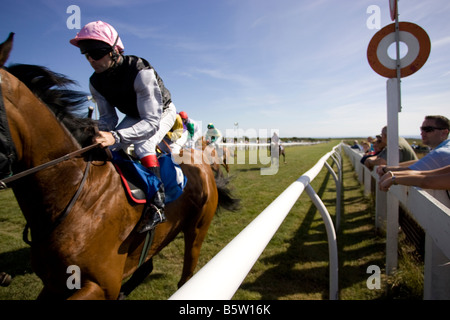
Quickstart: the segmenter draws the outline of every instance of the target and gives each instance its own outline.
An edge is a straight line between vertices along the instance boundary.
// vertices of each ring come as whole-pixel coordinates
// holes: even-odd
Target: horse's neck
[[[14,142],[18,156],[18,167],[22,170],[28,169],[63,156],[79,148],[78,144],[63,125],[58,121],[52,112],[21,83],[16,78],[11,78],[5,90],[3,90],[5,104]],[[76,159],[70,161],[66,161],[37,173],[21,179],[15,184],[14,191],[23,210],[29,212],[43,210],[49,212],[62,210],[72,195],[81,178],[84,167],[83,159]]]
[[[13,139],[16,145],[16,149],[20,147],[19,154],[23,158],[19,160],[28,167],[33,167],[54,159],[79,148],[79,145],[68,131],[57,119],[47,106],[42,103],[24,84],[10,74],[6,74],[7,78],[3,85],[7,88],[3,91],[5,103],[9,105],[7,113],[13,135]],[[1,75],[5,78],[5,73]]]

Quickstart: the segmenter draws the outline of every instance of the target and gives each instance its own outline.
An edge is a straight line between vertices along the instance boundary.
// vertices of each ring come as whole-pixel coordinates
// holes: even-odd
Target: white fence
[[[398,186],[392,186],[388,192],[378,191],[378,177],[374,169],[373,173],[360,163],[361,153],[345,145],[344,150],[349,157],[357,174],[360,183],[364,185],[365,194],[375,193],[376,199],[376,227],[386,231],[386,274],[392,274],[397,268],[398,230],[399,226],[398,217],[399,205],[425,230],[424,286],[424,299],[450,299],[450,199],[446,191],[438,190],[424,190],[414,187]]]
[[[330,171],[336,183],[337,196],[336,211],[336,228],[338,228],[340,219],[342,172],[342,157],[336,150],[341,148],[339,144],[320,159],[316,165],[294,182],[282,193],[241,232],[200,270],[176,292],[169,298],[173,300],[208,300],[231,299],[293,206],[305,189],[308,194],[318,209],[324,221],[327,233],[330,259],[329,269],[330,275],[329,293],[330,299],[334,300],[338,298],[338,260],[335,227],[326,208],[310,184],[319,173],[324,166]],[[326,161],[331,158],[339,170],[337,175]]]
[[[260,142],[258,143],[250,141],[251,142],[242,142],[236,143],[228,142],[220,143],[219,146],[235,147],[236,148],[240,150],[242,149],[257,148],[267,148],[271,146],[271,143]],[[285,147],[294,146],[307,145],[311,145],[323,143],[325,141],[301,141],[299,142],[282,142],[281,145]]]

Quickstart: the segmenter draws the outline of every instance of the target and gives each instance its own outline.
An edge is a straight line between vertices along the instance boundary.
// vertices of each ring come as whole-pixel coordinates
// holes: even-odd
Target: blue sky
[[[16,0],[3,5],[0,14],[0,40],[4,41],[10,32],[16,32],[14,47],[8,63],[25,63],[42,65],[76,80],[80,85],[79,89],[88,92],[88,79],[93,71],[78,49],[68,43],[78,30],[68,28],[66,23],[71,14],[66,12],[69,5],[77,5],[81,11],[81,26],[96,20],[103,20],[113,25],[119,33],[125,46],[125,53],[143,57],[153,65],[171,92],[178,111],[184,110],[194,119],[201,121],[204,127],[211,121],[224,132],[234,129],[235,121],[245,133],[279,130],[280,137],[341,137],[366,136],[378,134],[387,122],[386,99],[386,78],[380,76],[371,69],[366,59],[367,45],[378,30],[368,28],[367,21],[374,13],[367,13],[367,8],[372,5],[380,7],[380,27],[391,24],[388,0],[114,0],[106,1]],[[400,0],[399,5],[400,20],[416,23],[428,33],[432,44],[431,52],[427,62],[417,73],[402,79],[402,110],[399,114],[399,133],[404,136],[419,135],[419,128],[426,114],[441,114],[449,117],[450,91],[450,2],[446,0]]]

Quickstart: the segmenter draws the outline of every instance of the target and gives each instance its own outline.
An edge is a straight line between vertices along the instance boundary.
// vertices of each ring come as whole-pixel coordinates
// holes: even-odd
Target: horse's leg
[[[39,300],[52,300],[57,299],[80,300],[106,300],[105,292],[99,285],[93,282],[89,281],[83,285],[80,289],[75,291],[71,296],[67,290],[63,295],[60,291],[56,292],[51,290],[44,286],[37,298]]]
[[[224,164],[227,174],[229,174],[229,166],[227,162],[227,156],[225,152],[224,157]]]
[[[82,273],[81,277],[82,281],[81,284],[81,288],[72,294],[68,299],[71,300],[116,300],[119,295],[122,282],[123,265],[120,261],[111,259],[109,264],[100,265],[98,262],[95,266],[99,269],[89,276],[87,274],[84,279]]]
[[[229,174],[229,166],[227,161],[229,156],[229,152],[227,148],[224,148],[223,157],[223,163],[226,170],[227,174]]]
[[[206,217],[202,218],[197,224],[187,230],[184,231],[185,248],[184,257],[184,261],[182,275],[178,284],[178,289],[191,278],[197,265],[202,244],[207,232],[213,216],[205,212],[205,208],[200,216],[207,215]]]
[[[141,284],[148,275],[152,272],[153,268],[152,258],[143,264],[135,271],[131,277],[122,287],[120,291],[119,300],[122,300],[126,298],[137,286]]]
[[[105,294],[105,290],[99,285],[98,284],[91,281],[86,282],[81,288],[68,298],[68,300],[99,300],[112,299],[112,297],[107,297]]]
[[[184,261],[182,273],[180,280],[178,283],[178,289],[184,284],[191,278],[193,274],[198,261],[201,245],[201,241],[198,245],[197,237],[196,235],[198,231],[191,231],[184,233],[185,243]]]
[[[229,167],[227,163],[225,162],[222,164],[225,169],[227,173],[228,175],[229,173]]]

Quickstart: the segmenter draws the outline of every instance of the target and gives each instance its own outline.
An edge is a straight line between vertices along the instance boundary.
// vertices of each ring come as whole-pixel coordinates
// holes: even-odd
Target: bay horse
[[[288,163],[286,161],[285,149],[281,144],[277,143],[272,143],[274,144],[271,144],[269,148],[270,148],[271,161],[273,162],[275,158],[278,162],[280,156],[283,156],[283,160],[284,164]],[[277,149],[278,147],[278,155],[275,155],[274,156],[273,151]]]
[[[286,164],[286,160],[285,156],[286,157],[285,153],[285,149],[280,143],[279,148],[279,155],[282,155],[283,156],[283,160],[284,164]]]
[[[171,242],[180,232],[184,233],[185,250],[183,270],[178,286],[184,284],[193,274],[197,264],[202,244],[214,215],[219,207],[236,211],[239,200],[232,196],[225,180],[214,175],[209,165],[199,161],[179,164],[188,180],[183,193],[177,200],[166,205],[167,221],[156,226],[152,244],[142,265],[138,267],[141,252],[144,245],[145,234],[138,234],[135,229],[143,210],[143,204],[135,204],[129,199],[122,186],[121,179],[113,164],[104,158],[102,149],[98,148],[82,156],[74,157],[33,174],[26,176],[10,184],[31,232],[31,261],[33,270],[44,284],[38,298],[57,299],[117,299],[123,291],[129,292],[136,286],[136,282],[124,290],[123,281],[131,275],[141,281],[152,269],[151,258]],[[83,94],[67,89],[72,81],[43,67],[24,65],[3,68],[12,44],[12,35],[0,47],[0,110],[3,104],[10,136],[15,150],[13,171],[18,172],[35,167],[78,150],[92,142],[96,124],[94,120],[76,117],[67,109],[81,103]],[[80,271],[80,288],[70,289],[66,282],[71,275],[68,271],[69,266],[77,266]],[[65,217],[60,218],[70,202],[72,207]],[[2,134],[0,129],[0,142],[7,140]],[[70,201],[78,193],[75,203]],[[192,152],[191,159],[198,156]]]
[[[230,171],[228,160],[231,156],[231,153],[226,146],[223,146],[221,151],[216,149],[213,144],[208,143],[203,136],[201,142],[202,148],[206,161],[210,163],[212,168],[215,173],[221,175],[220,166],[221,164],[225,169],[228,175]]]

